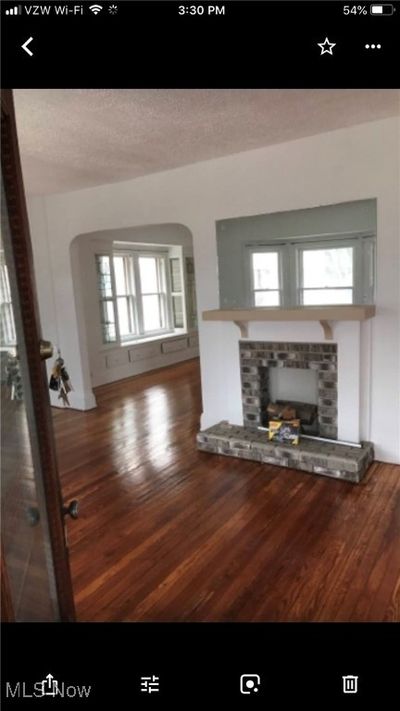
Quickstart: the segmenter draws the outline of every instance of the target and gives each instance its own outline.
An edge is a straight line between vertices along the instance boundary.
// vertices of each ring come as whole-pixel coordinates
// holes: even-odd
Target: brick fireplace
[[[339,426],[338,387],[338,360],[339,350],[338,343],[300,342],[250,340],[239,340],[239,355],[243,425],[237,425],[222,421],[198,433],[197,446],[202,451],[248,459],[262,463],[287,467],[356,483],[361,481],[374,457],[373,445],[369,442],[349,444],[337,442]],[[267,432],[258,429],[266,424],[266,411],[271,398],[271,369],[278,369],[285,373],[290,370],[314,371],[316,375],[316,400],[318,424],[318,435],[320,440],[301,437],[298,445],[284,444],[268,440]],[[354,416],[359,414],[355,407]]]
[[[270,392],[270,368],[311,370],[315,371],[317,379],[317,391],[318,433],[320,437],[336,440],[338,435],[337,382],[338,378],[337,365],[337,344],[245,341],[239,341],[243,413],[243,420],[245,427],[254,428],[266,424],[264,414],[271,399]]]

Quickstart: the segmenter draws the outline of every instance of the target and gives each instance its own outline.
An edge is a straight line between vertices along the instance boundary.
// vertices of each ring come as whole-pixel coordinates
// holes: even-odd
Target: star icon
[[[336,45],[336,43],[329,42],[329,39],[326,37],[323,43],[317,43],[318,45],[321,49],[321,55],[327,53],[331,55],[333,55],[333,49]]]

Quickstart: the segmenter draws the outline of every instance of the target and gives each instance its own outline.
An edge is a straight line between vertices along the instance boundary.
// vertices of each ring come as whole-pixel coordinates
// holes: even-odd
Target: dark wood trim
[[[15,618],[10,588],[8,575],[4,556],[3,545],[1,545],[1,622],[14,622]]]
[[[75,615],[70,571],[62,513],[62,502],[50,408],[46,367],[40,358],[39,349],[41,331],[34,276],[32,249],[18,144],[12,90],[3,90],[1,97],[1,143],[2,155],[1,159],[4,188],[12,240],[11,253],[19,299],[19,309],[24,339],[24,343],[19,346],[19,355],[21,362],[25,361],[25,368],[32,396],[30,406],[26,409],[31,410],[30,426],[34,428],[34,436],[37,442],[40,466],[38,496],[42,488],[50,538],[60,616],[62,621],[74,621]]]

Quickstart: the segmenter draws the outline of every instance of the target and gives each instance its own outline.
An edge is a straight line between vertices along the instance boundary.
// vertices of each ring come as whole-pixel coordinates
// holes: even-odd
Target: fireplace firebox
[[[337,410],[337,348],[336,344],[241,341],[239,343],[243,414],[244,426],[254,429],[268,426],[268,406],[273,400],[271,393],[271,369],[294,369],[311,370],[316,373],[316,403],[297,402],[296,396],[275,401],[279,403],[286,403],[292,405],[301,421],[303,434],[319,436],[325,439],[336,440],[338,435]]]

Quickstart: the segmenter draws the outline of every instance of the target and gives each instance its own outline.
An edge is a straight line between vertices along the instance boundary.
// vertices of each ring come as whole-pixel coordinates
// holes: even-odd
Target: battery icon
[[[391,4],[382,4],[380,5],[371,5],[370,8],[370,14],[373,15],[392,15],[394,11],[393,5]]]

